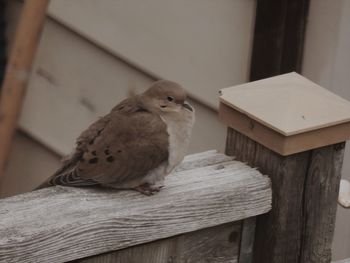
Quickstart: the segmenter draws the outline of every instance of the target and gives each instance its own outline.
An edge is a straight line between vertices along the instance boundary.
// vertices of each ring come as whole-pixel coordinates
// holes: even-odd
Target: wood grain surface
[[[332,246],[335,224],[337,205],[337,201],[339,190],[345,143],[341,143],[317,149],[312,152],[311,160],[308,171],[307,179],[305,183],[303,213],[304,222],[303,245],[307,248],[302,250],[300,263],[327,263],[331,261],[332,255]]]
[[[304,178],[307,171],[308,153],[303,153],[286,157],[281,156],[276,153],[253,141],[247,137],[229,128],[228,132],[227,149],[227,154],[231,155],[235,154],[237,159],[247,163],[257,168],[270,176],[273,190],[273,208],[269,213],[262,216],[257,219],[255,240],[254,257],[254,262],[269,263],[298,262],[299,254],[301,243],[302,216],[300,212],[302,205],[302,191],[304,183]]]
[[[164,189],[156,195],[148,197],[132,191],[117,191],[110,189],[55,187],[45,189],[5,199],[0,200],[0,262],[63,262],[95,255],[182,234],[239,220],[267,212],[271,207],[271,196],[270,181],[268,177],[262,175],[257,170],[214,151],[196,155],[188,156],[181,167],[166,179]]]
[[[241,229],[241,221],[225,224],[218,226],[200,230],[165,239],[160,240],[149,243],[128,248],[113,252],[74,261],[74,263],[150,263],[200,263],[236,263],[238,259],[238,254]]]
[[[243,220],[242,225],[241,241],[240,246],[239,263],[251,263],[253,259],[253,249],[255,237],[256,221],[256,217],[253,217]]]
[[[235,155],[238,160],[245,162],[270,176],[273,195],[272,211],[257,218],[253,262],[258,263],[329,263],[331,259],[331,245],[333,238],[334,226],[336,213],[337,199],[344,148],[344,143],[335,144],[287,156],[282,156],[257,143],[228,127],[227,150],[227,155]]]

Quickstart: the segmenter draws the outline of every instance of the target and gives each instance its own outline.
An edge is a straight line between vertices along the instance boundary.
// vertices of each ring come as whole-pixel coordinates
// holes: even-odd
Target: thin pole
[[[45,19],[46,10],[48,5],[49,0],[26,0],[23,7],[20,20],[18,25],[9,60],[6,69],[5,76],[1,92],[0,103],[0,188],[3,177],[14,134],[16,130],[18,120],[21,109],[32,64],[38,44]]]

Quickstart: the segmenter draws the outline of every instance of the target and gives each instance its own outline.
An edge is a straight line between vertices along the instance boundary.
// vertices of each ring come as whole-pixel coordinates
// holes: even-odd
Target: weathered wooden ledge
[[[183,164],[171,175],[166,179],[165,188],[158,194],[148,197],[132,191],[120,191],[90,188],[53,187],[0,200],[0,262],[63,262],[114,251],[148,242],[244,219],[264,213],[271,209],[271,192],[269,178],[260,174],[257,170],[215,151],[209,151],[203,153],[187,156]]]

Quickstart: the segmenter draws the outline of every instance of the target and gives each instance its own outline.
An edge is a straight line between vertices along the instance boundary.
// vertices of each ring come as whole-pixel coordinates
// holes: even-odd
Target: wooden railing
[[[240,250],[241,244],[251,243],[254,233],[250,229],[254,224],[254,219],[249,219],[245,225],[242,220],[270,211],[271,199],[270,179],[256,170],[223,154],[212,151],[187,156],[181,166],[172,174],[166,178],[164,190],[149,198],[133,191],[121,191],[93,188],[52,187],[0,200],[0,262],[65,262],[75,260],[79,262],[236,262],[242,252],[242,258],[251,258],[248,244]]]

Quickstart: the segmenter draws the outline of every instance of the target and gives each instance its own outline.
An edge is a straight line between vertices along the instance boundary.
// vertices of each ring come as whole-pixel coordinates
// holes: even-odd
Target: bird
[[[140,94],[135,94],[117,104],[109,113],[92,124],[80,134],[76,141],[75,147],[70,155],[63,159],[61,167],[41,185],[37,189],[58,185],[78,187],[98,185],[104,187],[119,189],[132,189],[146,195],[152,195],[159,191],[164,185],[164,178],[172,172],[183,160],[188,148],[195,119],[195,111],[192,105],[186,100],[187,96],[185,90],[180,84],[167,80],[157,80],[146,91]]]

